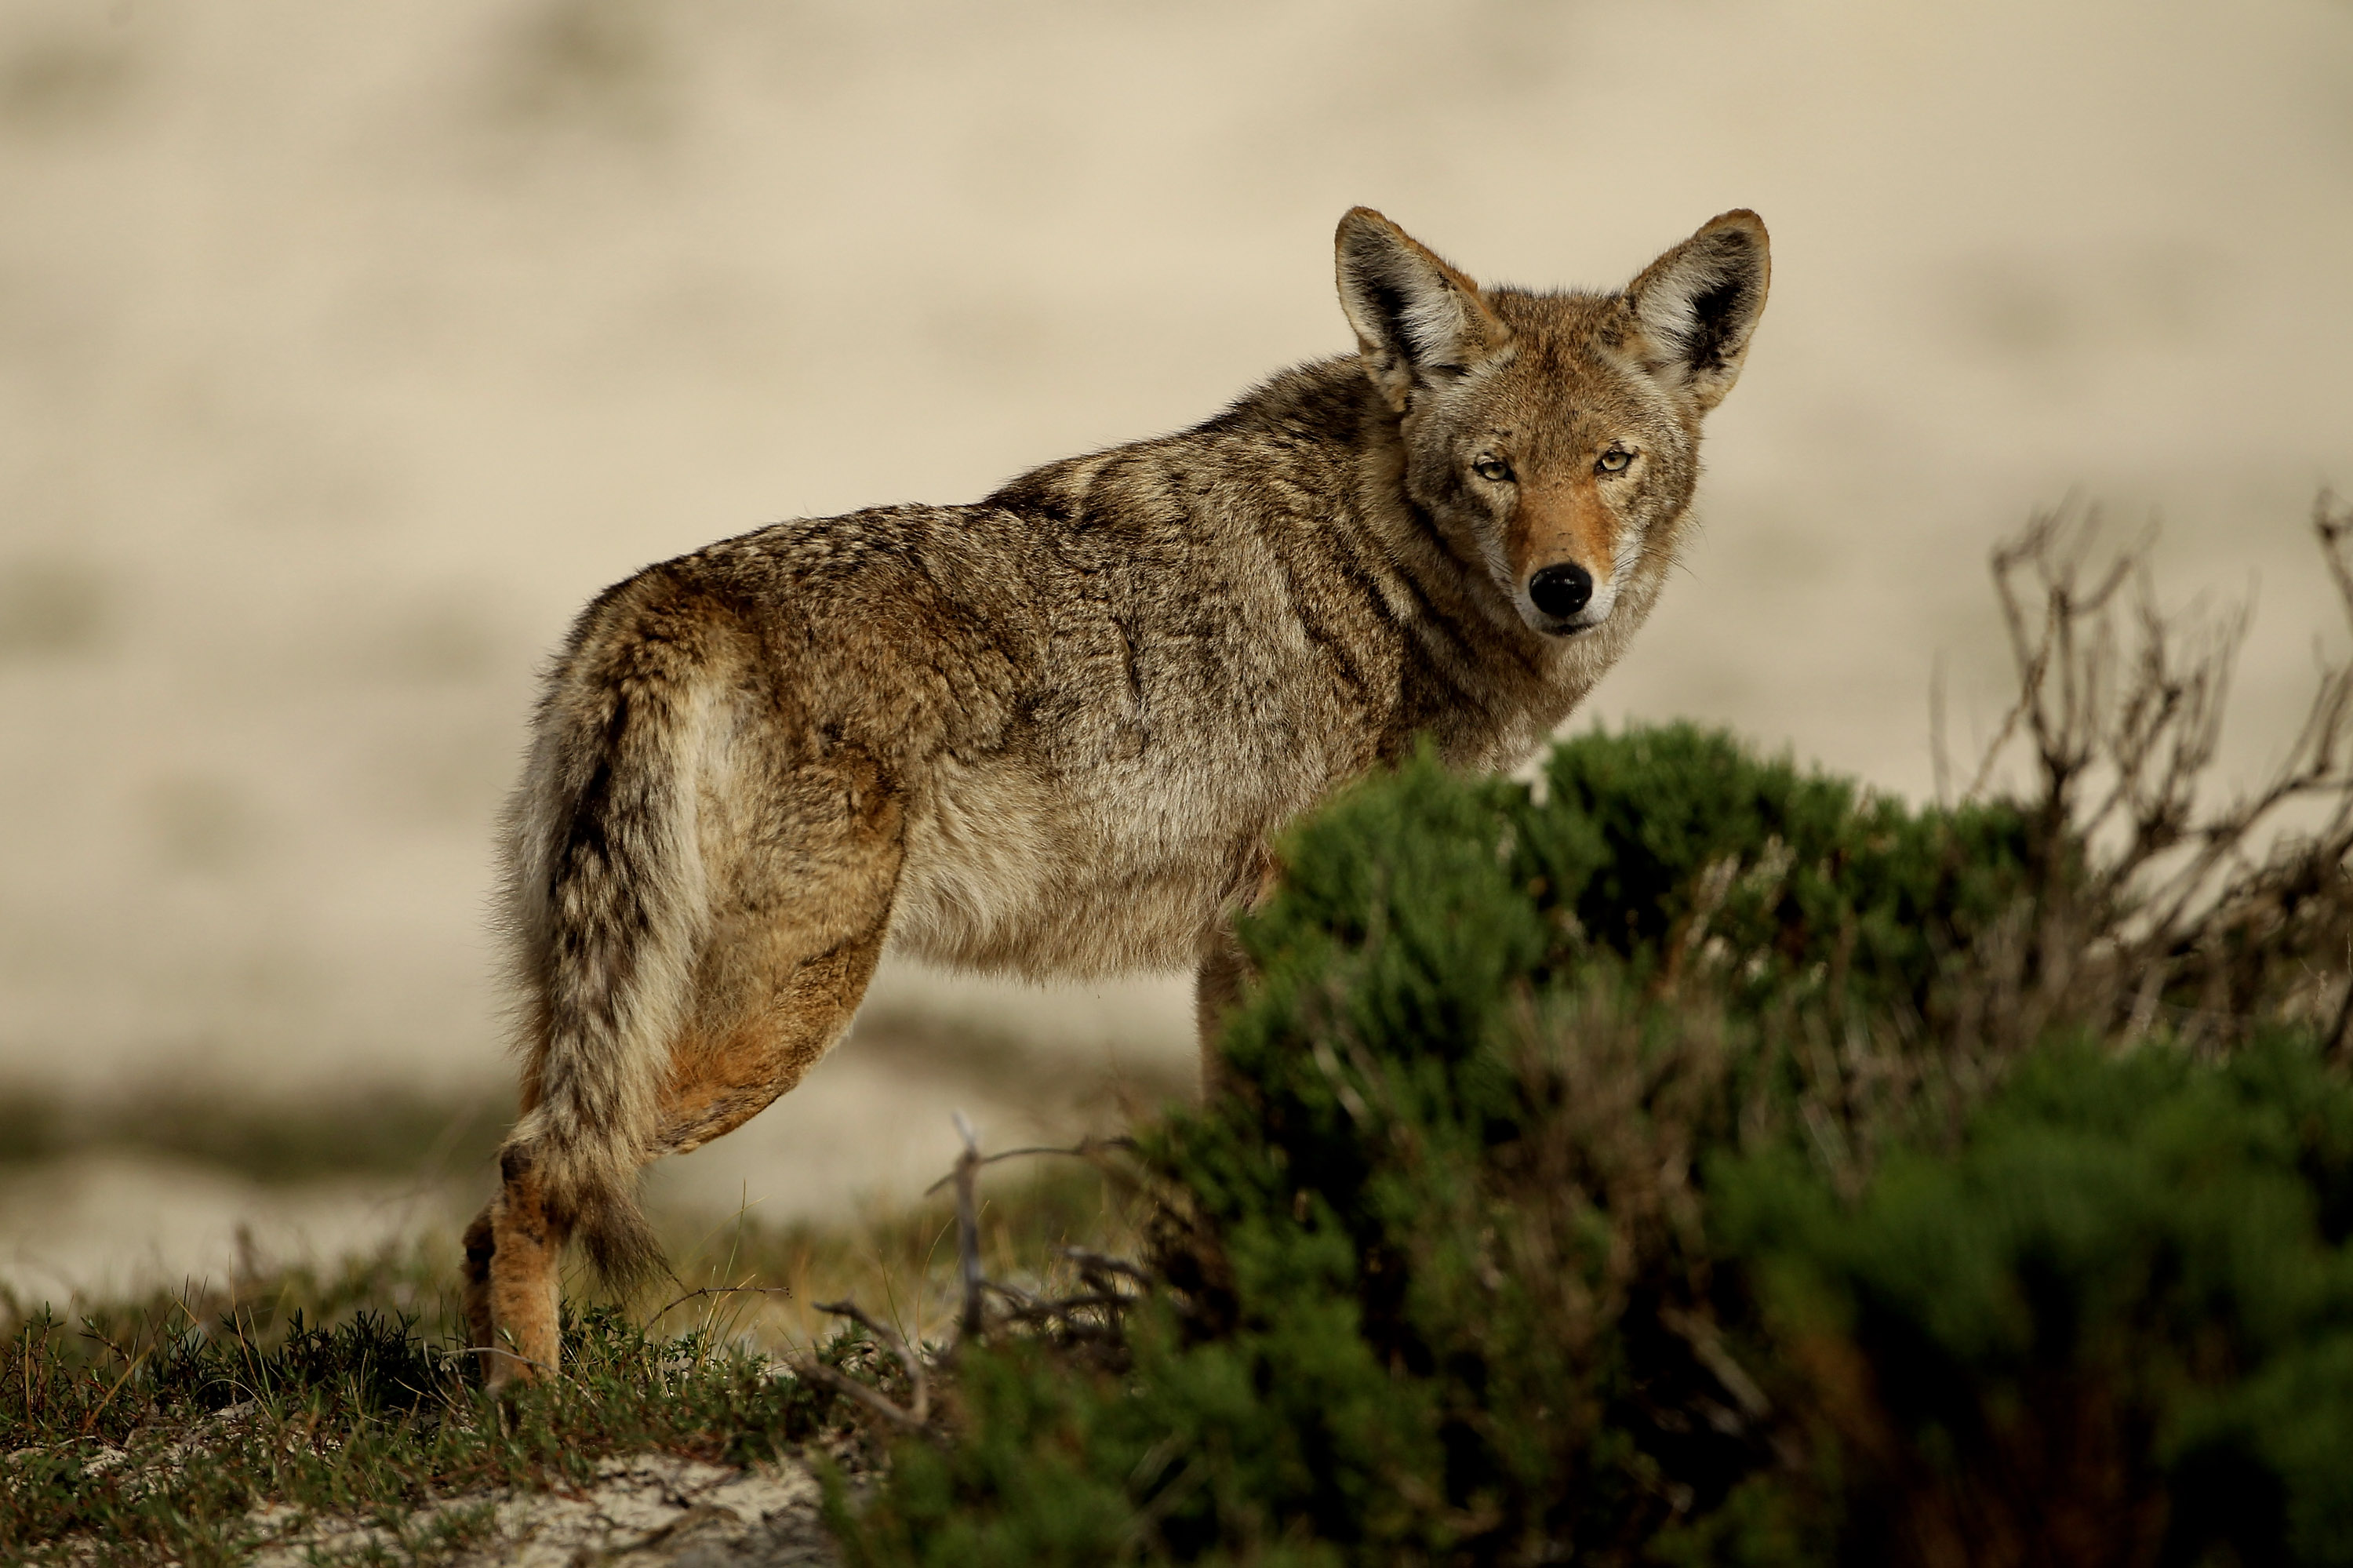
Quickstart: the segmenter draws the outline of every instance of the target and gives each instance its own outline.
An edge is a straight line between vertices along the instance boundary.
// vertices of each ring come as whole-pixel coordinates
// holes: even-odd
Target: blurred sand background
[[[1330,229],[1349,204],[1374,204],[1482,279],[1612,286],[1715,212],[1752,205],[1773,229],[1776,286],[1744,383],[1712,424],[1703,533],[1642,641],[1579,722],[1695,717],[1914,797],[1928,791],[1927,689],[1942,659],[1962,754],[2010,691],[1983,557],[2033,509],[2078,493],[2131,526],[2159,516],[2166,596],[2261,594],[2231,746],[2242,778],[2284,744],[2320,635],[2342,638],[2305,529],[2316,486],[2353,484],[2353,8],[2343,0],[1557,3],[756,4],[752,0],[417,0],[373,7],[293,0],[5,0],[0,30],[0,1077],[41,1119],[122,1094],[364,1107],[379,1094],[479,1105],[506,1075],[485,923],[491,821],[516,760],[536,664],[588,595],[638,566],[779,517],[898,500],[966,501],[1033,462],[1195,422],[1277,366],[1351,346],[1331,291]],[[892,968],[857,1038],[751,1128],[661,1171],[656,1192],[679,1212],[818,1213],[910,1192],[946,1165],[959,1104],[998,1146],[1104,1116],[1113,1079],[1147,1099],[1191,1070],[1183,982],[1035,991]],[[205,1161],[65,1147],[0,1177],[0,1282],[34,1294],[225,1266],[240,1222],[267,1247],[341,1247],[446,1218],[482,1174],[255,1183]]]

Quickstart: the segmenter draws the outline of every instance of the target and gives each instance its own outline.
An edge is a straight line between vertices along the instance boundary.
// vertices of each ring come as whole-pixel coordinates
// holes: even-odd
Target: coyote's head
[[[1606,624],[1629,585],[1663,572],[1694,487],[1700,419],[1732,389],[1766,298],[1769,270],[1767,229],[1753,211],[1727,212],[1658,259],[1620,293],[1545,292],[1480,287],[1375,211],[1359,207],[1342,218],[1336,238],[1339,293],[1373,383],[1401,417],[1407,493],[1431,515],[1452,547],[1483,565],[1521,620],[1538,632],[1568,638]]]

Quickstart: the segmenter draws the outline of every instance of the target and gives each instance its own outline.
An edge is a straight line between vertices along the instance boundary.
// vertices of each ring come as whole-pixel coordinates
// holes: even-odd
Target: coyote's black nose
[[[1566,620],[1582,609],[1592,597],[1593,584],[1589,572],[1576,564],[1560,564],[1541,568],[1531,578],[1528,587],[1529,599],[1539,611],[1550,618]]]

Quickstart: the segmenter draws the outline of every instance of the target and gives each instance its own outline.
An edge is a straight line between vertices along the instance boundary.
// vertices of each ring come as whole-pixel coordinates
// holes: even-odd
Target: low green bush
[[[1786,1399],[1840,1466],[1841,1532],[1851,1561],[2353,1563],[2353,1086],[2319,1065],[2306,1039],[2263,1038],[2219,1065],[2153,1047],[2116,1061],[2081,1042],[2034,1054],[1977,1115],[1959,1150],[1893,1152],[1855,1202],[1845,1202],[1786,1149],[1726,1161],[1709,1175],[1716,1234],[1757,1287]]]
[[[1574,1563],[2339,1563],[2353,1537],[2343,1453],[2353,1453],[2353,1089],[2283,1001],[2242,1049],[2198,1056],[2112,1012],[2113,986],[2072,1012],[2044,939],[2080,940],[2084,853],[2010,805],[1915,811],[1680,726],[1581,738],[1555,751],[1539,787],[1453,778],[1425,757],[1351,790],[1289,837],[1279,895],[1241,930],[1259,978],[1225,1032],[1221,1097],[1140,1134],[1135,1162],[1152,1198],[1151,1289],[1129,1310],[1118,1349],[1004,1335],[958,1349],[948,1435],[902,1440],[877,1498],[835,1512],[852,1560],[866,1564]]]

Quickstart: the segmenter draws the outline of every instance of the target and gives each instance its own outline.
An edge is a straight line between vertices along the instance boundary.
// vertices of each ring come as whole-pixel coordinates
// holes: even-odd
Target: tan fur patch
[[[1523,582],[1544,567],[1569,562],[1586,568],[1598,586],[1609,582],[1613,573],[1619,521],[1599,496],[1598,484],[1589,476],[1561,481],[1526,494],[1514,512],[1506,535],[1506,556],[1516,581]]]

